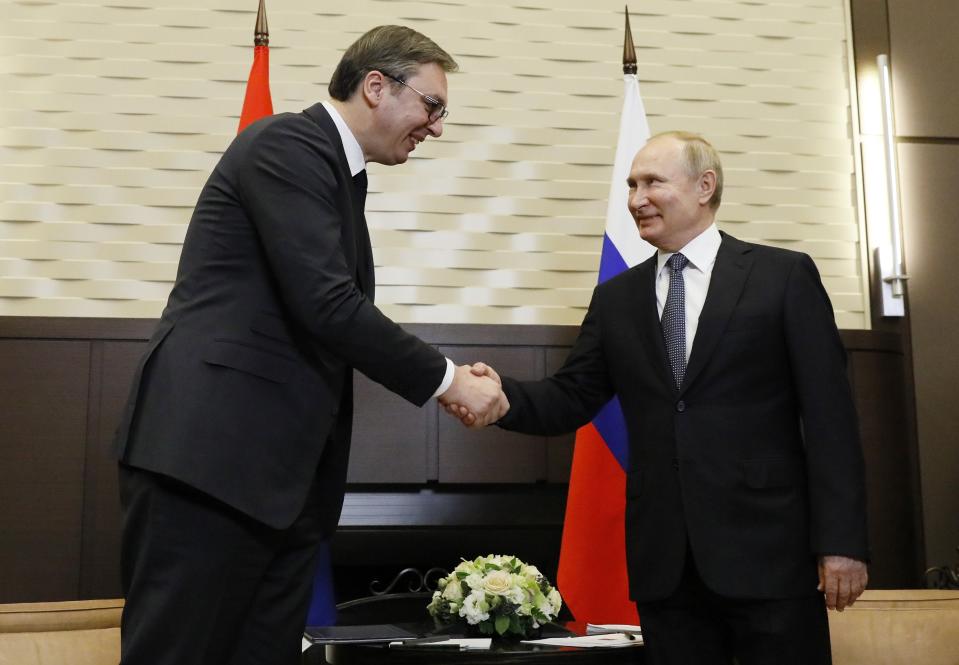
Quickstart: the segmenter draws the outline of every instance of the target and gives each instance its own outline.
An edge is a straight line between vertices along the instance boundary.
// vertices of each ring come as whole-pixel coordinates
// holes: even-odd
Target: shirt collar
[[[322,104],[329,114],[335,125],[339,134],[352,176],[356,176],[361,171],[366,170],[365,161],[362,149],[354,135],[345,121],[333,105],[327,101],[323,101]]]
[[[688,243],[679,251],[688,259],[691,266],[696,268],[703,272],[707,272],[715,261],[722,239],[716,224],[712,224]],[[660,250],[657,254],[657,275],[661,272],[667,260],[672,256],[675,252],[664,252]]]

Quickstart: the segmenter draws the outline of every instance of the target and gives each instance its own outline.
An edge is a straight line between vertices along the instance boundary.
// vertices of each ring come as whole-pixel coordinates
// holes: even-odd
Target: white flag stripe
[[[632,267],[650,256],[654,251],[653,247],[641,239],[634,220],[627,210],[628,189],[626,183],[633,158],[651,136],[640,92],[639,83],[635,74],[625,74],[624,79],[624,99],[617,147],[611,181],[606,218],[606,233],[628,266]]]

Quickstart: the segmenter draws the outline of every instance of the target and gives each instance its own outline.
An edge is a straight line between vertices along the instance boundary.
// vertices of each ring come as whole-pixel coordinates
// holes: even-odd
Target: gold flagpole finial
[[[623,56],[623,70],[624,74],[637,74],[637,62],[633,39],[631,31],[629,16],[628,6],[625,6],[625,34]]]
[[[265,0],[259,0],[259,4],[254,33],[254,46],[269,46],[269,36],[265,6]]]

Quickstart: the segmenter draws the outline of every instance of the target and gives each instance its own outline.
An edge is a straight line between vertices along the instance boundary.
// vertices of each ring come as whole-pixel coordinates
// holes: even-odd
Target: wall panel
[[[419,147],[408,165],[397,168],[371,167],[368,208],[383,310],[398,320],[409,322],[579,324],[595,281],[621,103],[622,3],[605,0],[585,4],[577,1],[358,0],[268,3],[274,110],[294,112],[326,97],[325,87],[342,50],[364,30],[383,22],[410,24],[437,38],[460,62],[462,71],[450,77],[450,115],[443,136]],[[191,208],[209,171],[234,135],[249,66],[255,1],[127,0],[121,4],[0,0],[0,90],[0,315],[156,318],[167,298]],[[726,164],[728,189],[719,225],[744,239],[766,241],[812,253],[825,277],[842,327],[868,327],[858,242],[846,59],[845,0],[647,1],[635,9],[632,21],[643,93],[652,131],[681,128],[699,131],[714,141]]]
[[[0,339],[0,508],[0,602],[17,602],[77,598],[81,566],[81,536],[90,358],[90,343],[86,341],[67,341]]]
[[[0,317],[0,578],[0,602],[118,596],[119,592],[119,512],[115,465],[105,450],[120,417],[134,368],[155,320]],[[554,560],[557,553],[572,446],[570,437],[526,437],[494,428],[470,433],[431,406],[425,409],[384,402],[385,388],[357,382],[351,479],[334,548],[337,565],[448,565],[459,557],[508,546],[537,560]],[[869,331],[842,331],[843,341],[851,355],[851,380],[863,428],[874,559],[871,582],[875,588],[905,587],[914,578],[918,528],[908,490],[907,399],[902,387],[903,365],[899,335]],[[411,331],[459,360],[482,358],[520,378],[537,378],[556,369],[577,336],[575,326],[428,325],[409,325]],[[382,470],[396,468],[404,483]]]

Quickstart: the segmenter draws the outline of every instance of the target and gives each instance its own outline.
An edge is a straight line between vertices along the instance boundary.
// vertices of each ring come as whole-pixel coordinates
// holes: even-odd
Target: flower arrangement
[[[471,561],[464,560],[447,576],[438,581],[437,588],[427,609],[439,624],[449,624],[461,618],[485,635],[509,635],[526,636],[543,624],[555,619],[559,612],[562,601],[559,593],[534,566],[528,565],[513,556],[490,555],[478,557]]]

